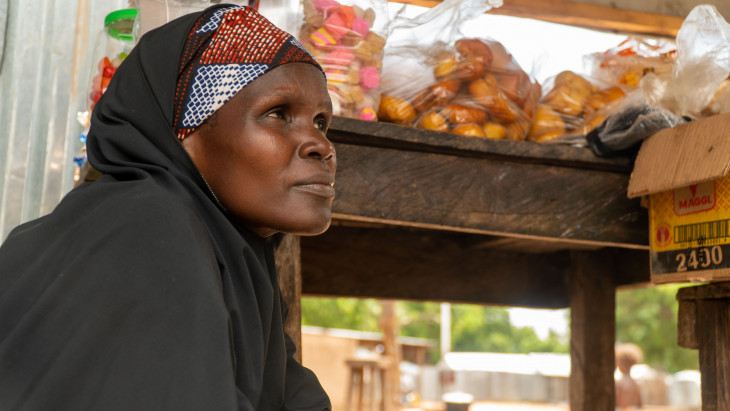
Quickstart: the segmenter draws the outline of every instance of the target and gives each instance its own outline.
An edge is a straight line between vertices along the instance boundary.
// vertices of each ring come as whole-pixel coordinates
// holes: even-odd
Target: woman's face
[[[325,136],[332,117],[332,106],[323,75],[314,65],[303,63],[290,63],[279,66],[255,80],[240,91],[218,110],[216,114],[183,140],[183,144],[212,190],[231,216],[248,229],[263,237],[279,232],[306,235],[320,234],[328,228],[331,218],[331,206],[335,195],[334,184],[336,165],[334,146]]]

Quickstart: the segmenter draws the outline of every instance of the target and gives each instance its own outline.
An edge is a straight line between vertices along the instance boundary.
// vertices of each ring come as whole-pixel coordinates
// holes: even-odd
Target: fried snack
[[[487,113],[482,109],[473,106],[469,106],[461,104],[448,104],[441,109],[440,112],[452,124],[483,123],[487,120]]]
[[[535,115],[527,138],[531,141],[539,141],[549,134],[553,135],[553,138],[565,134],[566,130],[566,126],[560,114],[554,110],[549,106],[545,104],[538,104],[536,108]]]
[[[451,101],[457,94],[461,86],[461,81],[457,79],[443,79],[430,86],[416,95],[412,100],[414,108],[420,113],[428,111],[435,107],[444,105]]]
[[[484,134],[486,138],[495,139],[506,139],[508,133],[506,128],[501,124],[495,122],[487,121],[483,126]]]
[[[493,74],[489,73],[483,78],[470,82],[468,89],[475,102],[486,108],[491,118],[503,124],[514,122],[518,118],[520,110],[518,106],[510,100],[499,90],[496,79]]]
[[[525,140],[528,134],[530,127],[530,122],[523,118],[519,118],[513,122],[506,125],[506,127],[508,134],[508,138],[515,141],[521,141]]]
[[[562,71],[555,79],[555,84],[553,88],[544,99],[543,103],[548,105],[552,108],[560,113],[572,116],[577,116],[582,113],[584,104],[589,95],[595,91],[595,86],[581,76],[569,71]]]
[[[610,103],[619,99],[623,98],[625,94],[621,88],[616,86],[615,86],[600,90],[591,94],[587,99],[585,103],[587,109],[594,110],[599,110],[601,109]]]
[[[596,113],[591,116],[585,119],[580,132],[584,135],[586,135],[601,124],[606,118],[606,115]]]
[[[464,136],[471,137],[480,137],[484,138],[485,136],[483,129],[478,124],[472,123],[466,124],[460,124],[454,127],[451,131],[452,133]]]
[[[458,60],[455,54],[447,51],[441,53],[436,59],[437,63],[434,69],[434,75],[437,79],[445,77],[451,75],[455,72],[457,68]]]
[[[407,100],[394,96],[382,93],[379,107],[377,113],[378,118],[389,121],[401,124],[409,124],[414,121],[416,117],[416,113],[412,105]]]
[[[456,51],[460,54],[467,60],[471,59],[482,62],[487,66],[491,66],[493,55],[491,48],[487,43],[479,39],[471,38],[461,39],[456,41],[455,46]]]
[[[435,112],[429,112],[431,113],[424,114],[419,121],[418,127],[423,129],[444,132],[449,132],[449,124],[442,114]]]

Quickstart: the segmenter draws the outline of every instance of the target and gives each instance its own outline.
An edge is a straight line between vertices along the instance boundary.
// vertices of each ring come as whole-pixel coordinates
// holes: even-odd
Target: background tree
[[[452,321],[451,339],[453,351],[471,351],[517,353],[540,352],[568,352],[567,337],[552,333],[542,341],[531,327],[514,327],[509,320],[509,314],[506,308],[465,304],[451,304]],[[302,324],[322,327],[351,329],[363,331],[379,331],[377,323],[380,313],[378,300],[342,298],[302,298]],[[440,303],[400,301],[397,307],[401,335],[429,339],[435,342],[438,348],[440,333]],[[431,361],[435,362],[439,360],[440,348],[431,353]]]
[[[698,351],[681,348],[677,345],[677,317],[678,303],[675,298],[679,285],[666,285],[618,291],[616,306],[616,343],[632,342],[640,346],[644,352],[644,362],[651,366],[672,373],[686,369],[698,369]],[[510,323],[508,311],[502,307],[485,306],[465,304],[452,304],[452,350],[514,353],[549,352],[568,353],[568,336],[551,332],[546,339],[540,339],[532,328],[516,327]],[[302,298],[303,324],[331,328],[340,328],[374,332],[379,332],[380,303],[373,299],[335,298]],[[400,301],[397,306],[401,335],[429,339],[438,345],[440,334],[440,303]],[[438,361],[440,348],[433,350],[430,360]]]
[[[683,285],[672,284],[619,291],[617,295],[616,306],[616,338],[618,343],[625,342],[631,342],[637,344],[644,352],[644,362],[653,367],[672,373],[687,369],[699,369],[698,351],[682,348],[677,345],[677,319],[678,303],[676,299],[677,290]]]

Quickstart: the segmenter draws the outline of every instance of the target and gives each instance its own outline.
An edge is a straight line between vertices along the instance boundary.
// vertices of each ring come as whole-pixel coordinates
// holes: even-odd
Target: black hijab
[[[108,88],[95,107],[87,145],[89,161],[104,176],[69,193],[51,214],[17,227],[0,248],[0,410],[94,409],[113,410],[329,410],[329,401],[313,373],[293,360],[294,346],[283,330],[286,306],[280,294],[273,263],[273,239],[263,239],[232,222],[209,189],[172,130],[173,104],[180,54],[187,34],[200,14],[185,16],[145,35],[116,72]]]

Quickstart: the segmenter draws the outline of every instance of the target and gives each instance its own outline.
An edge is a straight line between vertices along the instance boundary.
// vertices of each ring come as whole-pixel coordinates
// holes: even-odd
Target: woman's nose
[[[331,141],[320,131],[315,129],[314,132],[310,133],[307,139],[300,147],[300,158],[311,158],[321,160],[326,162],[335,158],[335,148]]]

